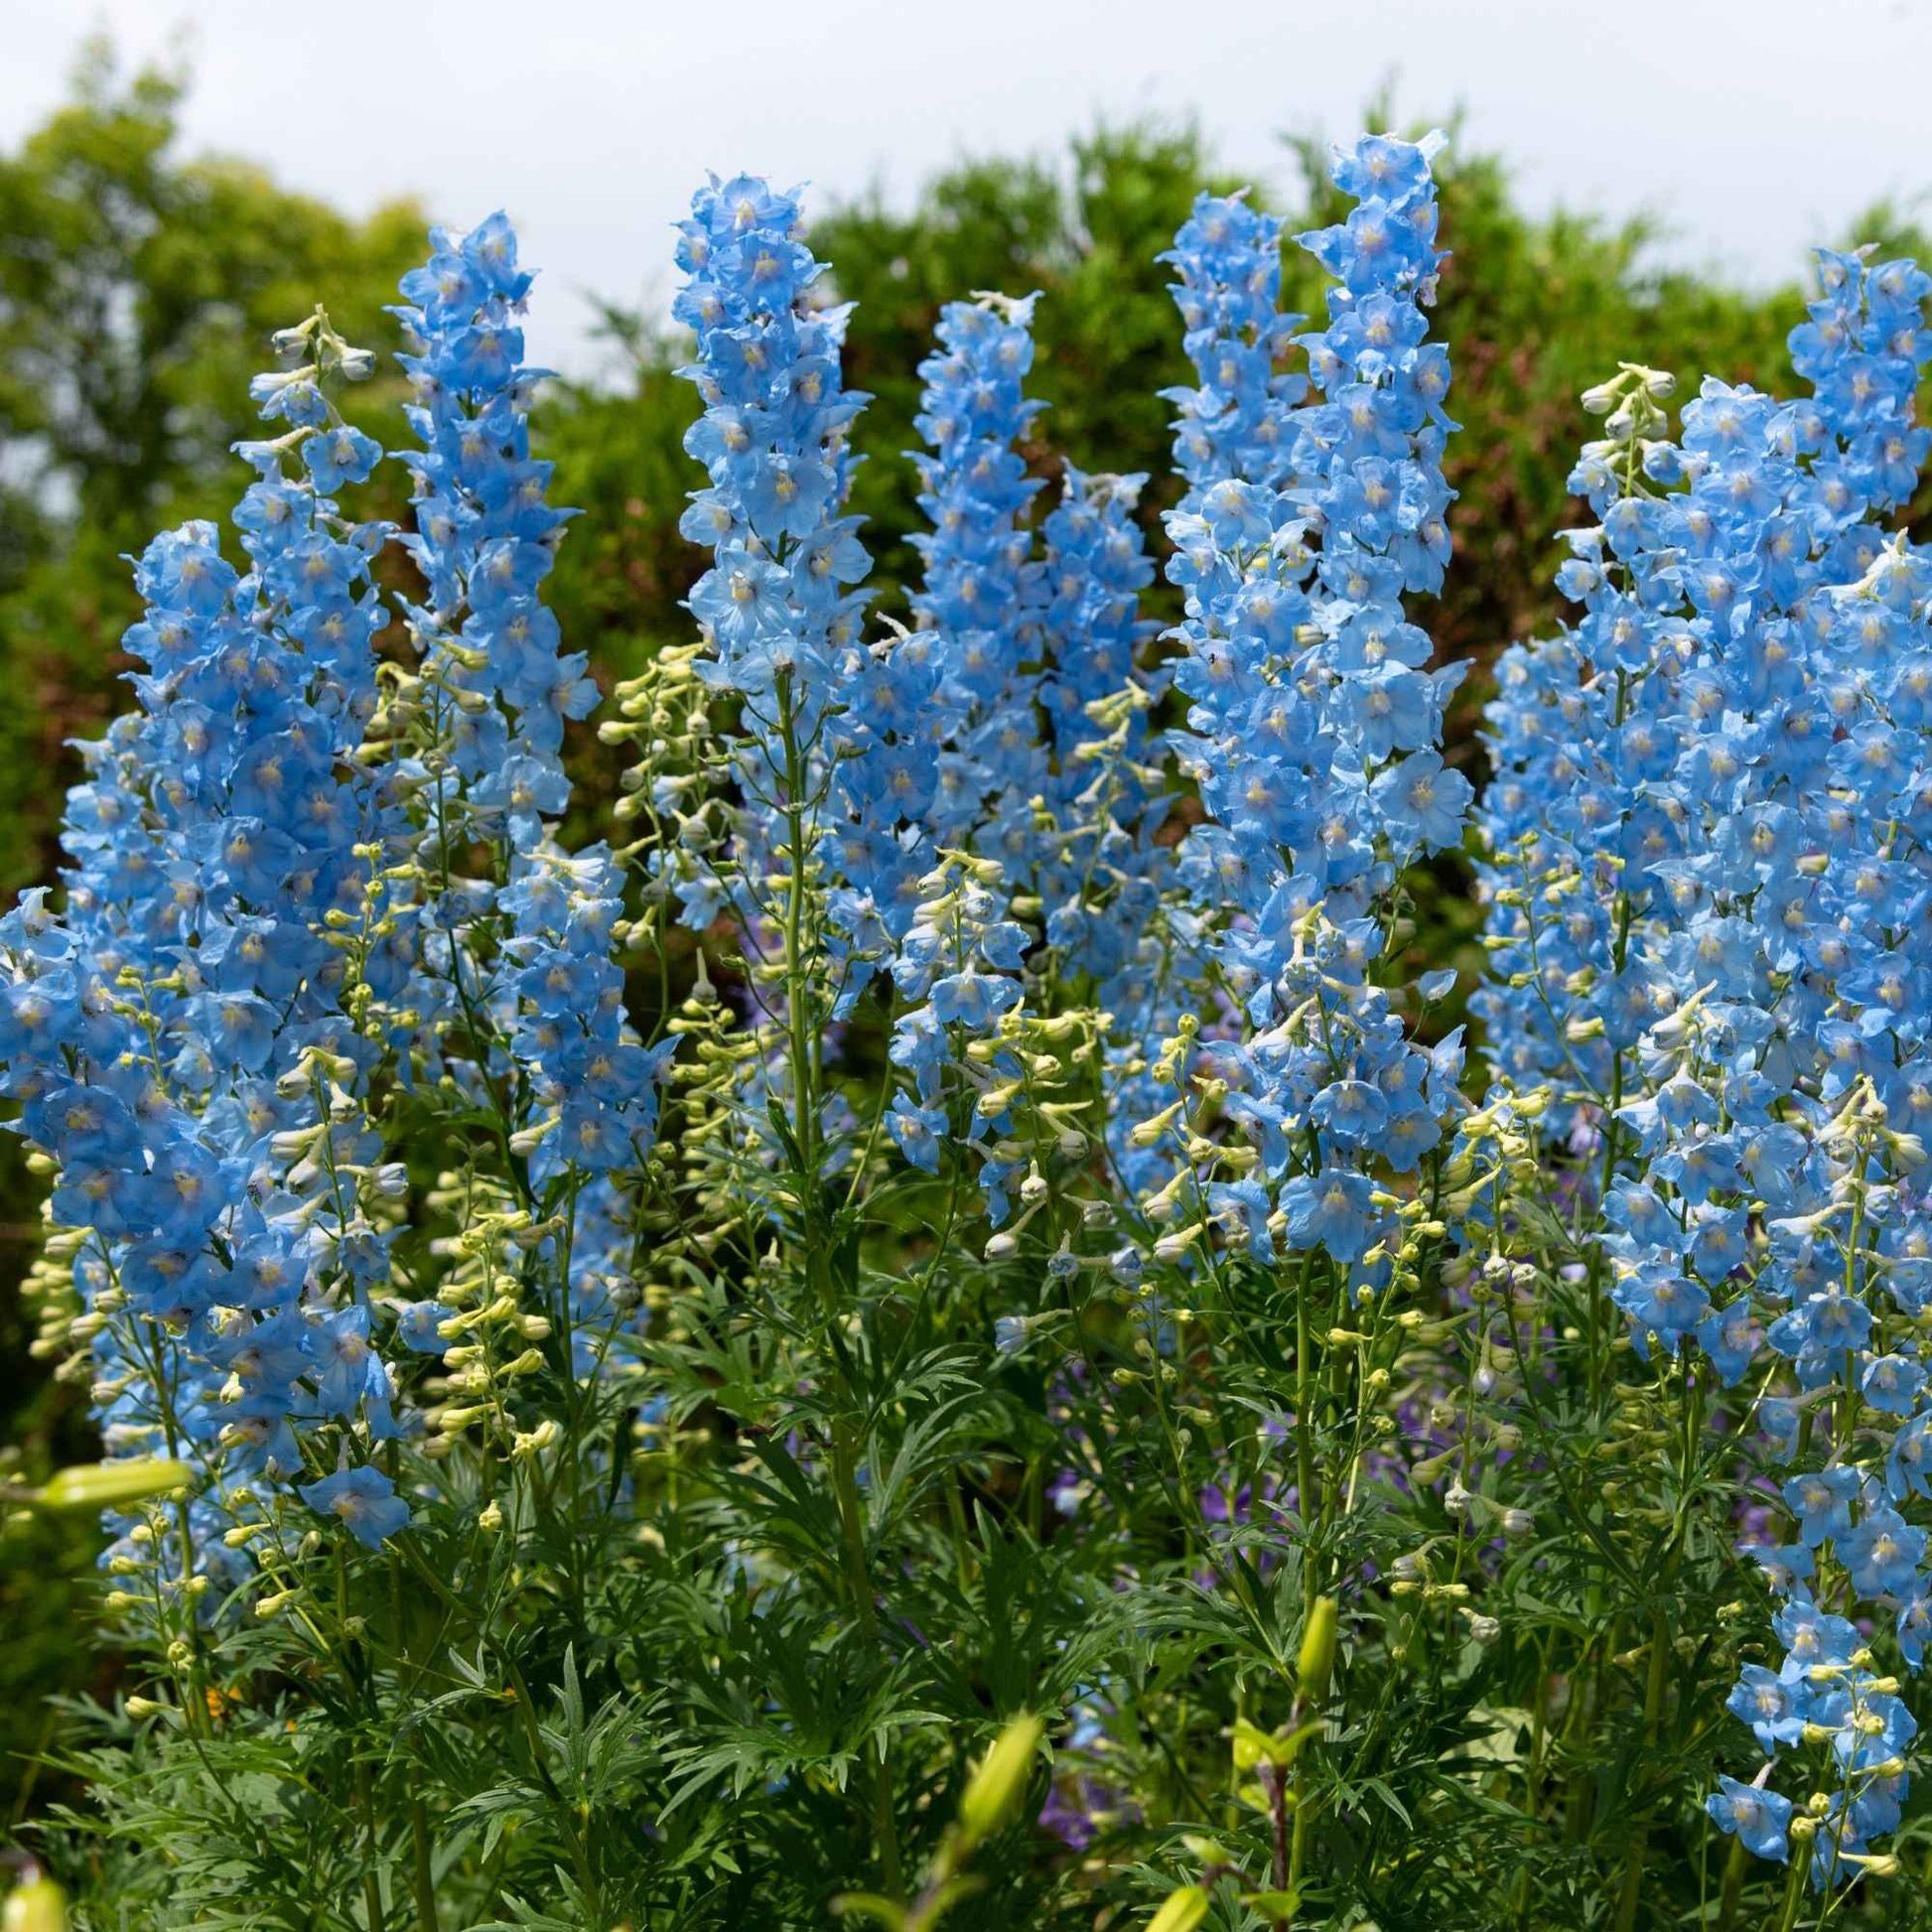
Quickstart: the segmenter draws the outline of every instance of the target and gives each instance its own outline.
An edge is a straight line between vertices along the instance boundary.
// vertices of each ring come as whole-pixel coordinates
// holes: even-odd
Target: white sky
[[[1393,74],[1403,115],[1467,110],[1468,138],[1509,158],[1530,204],[1661,214],[1675,229],[1674,255],[1755,281],[1782,276],[1879,195],[1911,199],[1932,186],[1924,101],[1932,63],[1932,0],[3,0],[0,145],[10,146],[61,98],[80,40],[104,28],[129,60],[185,51],[196,78],[186,115],[191,146],[259,158],[283,180],[355,210],[410,190],[440,218],[466,223],[501,204],[519,224],[525,260],[544,271],[528,333],[532,356],[578,372],[594,365],[582,288],[655,306],[669,291],[668,230],[705,169],[760,172],[843,196],[877,182],[901,205],[926,175],[961,155],[1054,149],[1097,117],[1194,113],[1228,167],[1279,181],[1287,172],[1275,135],[1285,127],[1347,134],[1377,84]]]

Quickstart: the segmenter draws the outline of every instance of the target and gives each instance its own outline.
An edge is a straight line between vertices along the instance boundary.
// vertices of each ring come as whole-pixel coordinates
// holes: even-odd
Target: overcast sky
[[[1782,276],[1879,195],[1915,198],[1932,185],[1925,102],[1932,62],[1932,0],[322,0],[296,7],[267,0],[4,0],[0,145],[10,145],[61,99],[81,39],[104,29],[131,60],[185,54],[196,80],[185,114],[191,145],[258,158],[286,182],[357,210],[405,191],[454,223],[506,206],[544,279],[528,331],[532,355],[579,372],[594,362],[581,289],[658,305],[668,298],[667,230],[705,169],[754,171],[845,196],[876,182],[902,204],[924,177],[962,154],[1052,149],[1099,117],[1197,116],[1223,163],[1265,181],[1285,175],[1277,134],[1285,127],[1347,134],[1377,84],[1393,73],[1403,116],[1466,109],[1468,139],[1508,156],[1532,205],[1659,214],[1675,229],[1674,255],[1757,282]]]

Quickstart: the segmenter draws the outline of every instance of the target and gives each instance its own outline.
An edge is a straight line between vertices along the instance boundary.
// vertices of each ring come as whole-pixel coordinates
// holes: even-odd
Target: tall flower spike
[[[320,314],[277,341],[296,366],[257,378],[251,393],[285,433],[241,448],[259,474],[234,513],[252,569],[241,577],[222,559],[213,525],[192,524],[154,540],[136,570],[147,613],[127,635],[142,709],[115,722],[69,802],[69,911],[56,921],[35,895],[0,924],[0,1089],[25,1102],[23,1128],[58,1164],[51,1213],[96,1316],[96,1390],[109,1451],[187,1454],[202,1478],[183,1526],[196,1547],[148,1553],[165,1595],[189,1574],[241,1575],[247,1560],[219,1544],[223,1490],[238,1480],[296,1476],[315,1431],[340,1424],[343,1444],[390,1434],[391,1379],[371,1342],[371,1292],[384,1284],[394,1176],[355,1129],[333,1121],[332,1096],[357,1082],[376,1054],[355,1024],[368,981],[388,970],[374,883],[400,826],[394,793],[355,758],[376,703],[373,640],[385,618],[368,573],[385,528],[345,520],[332,492],[365,479],[381,452],[334,410],[323,376],[367,373],[368,357],[345,345]]]
[[[1251,481],[1273,487],[1286,479],[1288,415],[1308,392],[1305,378],[1280,366],[1303,317],[1279,311],[1282,223],[1251,206],[1245,189],[1227,198],[1202,193],[1163,260],[1176,271],[1170,287],[1182,321],[1184,345],[1198,382],[1161,392],[1175,405],[1173,465],[1186,486],[1173,515],[1191,518],[1214,485]],[[1175,1037],[1179,1021],[1211,977],[1202,924],[1218,902],[1211,894],[1164,895],[1151,928],[1143,934],[1128,1009],[1131,1038],[1108,1053],[1108,1134],[1115,1168],[1137,1193],[1159,1193],[1174,1174],[1173,1148],[1136,1133],[1136,1124],[1166,1108],[1171,1091],[1152,1071],[1145,1043]],[[1209,1031],[1223,1033],[1238,1021],[1231,1009],[1216,1014]]]
[[[1033,697],[1044,645],[1041,575],[1028,513],[1041,482],[1030,476],[1018,447],[1043,404],[1026,398],[1023,384],[1033,362],[1032,315],[1036,296],[1018,300],[990,295],[945,306],[938,329],[939,347],[921,363],[922,409],[915,423],[933,453],[914,458],[924,489],[918,499],[933,528],[912,538],[925,563],[924,584],[913,600],[921,626],[935,630],[943,691],[956,744],[941,752],[937,794],[927,814],[933,837],[941,848],[966,842],[1000,857],[1013,887],[1025,891],[1035,832],[1030,804],[1046,779],[1046,752],[1035,729]]]
[[[570,1201],[570,1253],[542,1255],[566,1271],[578,1370],[613,1359],[613,1328],[624,1312],[612,1298],[611,1285],[628,1272],[628,1214],[611,1176],[645,1160],[656,1137],[659,1084],[669,1047],[646,1048],[626,1020],[614,936],[622,909],[621,880],[606,846],[565,854],[555,835],[571,789],[560,758],[566,722],[586,717],[599,701],[582,653],[567,653],[541,588],[571,513],[547,500],[552,465],[531,458],[528,415],[543,370],[523,365],[520,315],[534,277],[519,266],[515,231],[499,211],[460,238],[433,229],[429,262],[403,278],[413,426],[424,447],[406,456],[416,481],[417,531],[409,541],[432,598],[412,615],[426,681],[441,706],[434,737],[450,744],[456,783],[424,786],[434,801],[430,834],[440,854],[480,836],[495,848],[497,879],[439,909],[451,927],[431,965],[442,984],[417,988],[419,1007],[486,1009],[496,1021],[528,1096],[526,1112],[506,1125],[529,1151],[530,1209]],[[496,902],[493,947],[481,947],[479,913],[491,885]]]
[[[828,877],[831,929],[813,937],[838,963],[838,1004],[849,1007],[908,920],[925,863],[901,828],[924,813],[932,786],[930,751],[919,752],[922,698],[938,686],[925,652],[871,654],[860,642],[870,559],[844,506],[854,464],[847,433],[867,398],[842,387],[840,360],[847,311],[813,302],[820,266],[800,236],[797,200],[745,176],[701,190],[679,231],[678,263],[688,276],[673,311],[696,335],[697,359],[681,373],[698,387],[705,411],[685,440],[712,480],[686,509],[681,528],[716,558],[689,598],[710,649],[697,668],[708,683],[744,701],[729,875],[701,882],[685,916],[706,922],[720,899],[732,905],[749,950],[770,956],[769,857],[794,812],[808,851],[822,853]]]
[[[1384,1232],[1371,1175],[1380,1164],[1405,1173],[1437,1143],[1460,1051],[1453,1039],[1434,1059],[1411,1045],[1386,994],[1369,976],[1384,944],[1383,897],[1405,864],[1458,842],[1470,787],[1436,751],[1449,673],[1425,671],[1430,640],[1404,618],[1401,593],[1437,587],[1448,545],[1442,473],[1447,357],[1423,339],[1438,261],[1430,144],[1371,138],[1336,158],[1335,181],[1361,201],[1348,222],[1303,240],[1341,282],[1328,296],[1329,328],[1301,340],[1321,396],[1286,418],[1289,461],[1283,487],[1232,476],[1211,482],[1168,521],[1176,552],[1169,572],[1187,594],[1177,680],[1191,707],[1173,743],[1209,816],[1187,836],[1179,872],[1204,919],[1218,920],[1209,943],[1216,977],[1246,1013],[1248,1037],[1203,1038],[1199,1058],[1230,1085],[1226,1110],[1255,1140],[1259,1172],[1215,1210],[1263,1256],[1277,1227],[1296,1249],[1323,1248],[1344,1266],[1358,1262]]]
[[[1576,536],[1561,582],[1587,609],[1573,636],[1517,654],[1492,715],[1505,785],[1490,816],[1495,957],[1516,982],[1487,994],[1493,1027],[1519,1027],[1529,1045],[1499,1071],[1549,1080],[1617,1141],[1603,1236],[1616,1302],[1643,1355],[1699,1348],[1725,1386],[1752,1380],[1798,1534],[1792,1549],[1761,1552],[1767,1574],[1789,1599],[1775,1626],[1789,1653],[1779,1672],[1747,1666],[1730,1702],[1766,1752],[1822,1743],[1837,1800],[1812,1837],[1815,1871],[1835,1880],[1898,1818],[1910,1715],[1861,1661],[1853,1616],[1889,1599],[1901,1654],[1916,1667],[1932,1617],[1923,1529],[1908,1522],[1932,1426],[1912,1324],[1926,1302],[1924,1228],[1908,1182],[1931,1093],[1915,990],[1932,959],[1922,908],[1925,816],[1926,562],[1874,520],[1906,495],[1925,441],[1909,420],[1926,342],[1920,308],[1932,282],[1910,265],[1822,255],[1820,295],[1791,346],[1816,395],[1793,404],[1707,379],[1676,445],[1659,438],[1661,379],[1632,368],[1585,399],[1609,419],[1577,474],[1603,522]],[[1745,1798],[1727,1783],[1711,1815],[1762,1856],[1787,1856],[1777,1793]],[[1568,784],[1535,840],[1516,792],[1562,764]]]
[[[499,211],[461,238],[432,229],[430,260],[402,280],[406,304],[393,310],[407,332],[411,351],[401,357],[414,391],[407,417],[423,448],[404,454],[414,477],[416,531],[405,539],[429,587],[430,602],[410,614],[427,674],[457,701],[447,722],[455,769],[464,781],[462,814],[481,833],[503,832],[519,850],[538,843],[569,797],[560,756],[565,720],[584,717],[598,699],[583,654],[563,653],[557,621],[538,596],[570,512],[550,505],[546,492],[553,466],[530,458],[527,418],[534,391],[548,371],[522,364],[522,334],[512,318],[521,312],[533,277],[518,268],[514,230]]]

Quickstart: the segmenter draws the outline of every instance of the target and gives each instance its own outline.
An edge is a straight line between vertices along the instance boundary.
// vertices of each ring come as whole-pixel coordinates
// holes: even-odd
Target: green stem
[[[358,1809],[361,1815],[367,1847],[366,1858],[362,1873],[362,1887],[368,1932],[382,1932],[385,1924],[378,1874],[378,1846],[371,1775],[367,1762],[358,1762],[355,1768],[354,1781]]]
[[[1318,1502],[1312,1421],[1312,1362],[1309,1306],[1311,1295],[1314,1255],[1311,1250],[1304,1260],[1296,1307],[1296,1415],[1295,1432],[1299,1510],[1303,1527],[1303,1596],[1305,1617],[1310,1614],[1320,1589],[1316,1559],[1310,1538]]]
[[[1294,1777],[1294,1810],[1291,1842],[1284,1888],[1293,1896],[1299,1895],[1305,1863],[1310,1814],[1308,1783],[1305,1761],[1313,1742],[1309,1739],[1297,1755]]]
[[[841,1316],[828,1263],[829,1232],[824,1223],[819,1151],[817,1030],[805,917],[808,851],[803,800],[808,772],[797,733],[789,674],[778,679],[779,732],[783,751],[788,881],[786,890],[783,968],[797,1158],[795,1184],[808,1291],[830,1331]],[[845,1426],[834,1425],[832,1461],[845,1571],[855,1612],[870,1647],[877,1647],[880,1631],[866,1558],[862,1518],[856,1480],[857,1450]],[[900,1896],[902,1869],[892,1804],[890,1749],[883,1738],[879,1745],[873,1810],[884,1887],[890,1896]]]
[[[1810,1862],[1810,1843],[1794,1842],[1791,1851],[1791,1865],[1784,1898],[1775,1932],[1793,1932],[1803,1900]]]
[[[419,1797],[410,1803],[410,1818],[414,1856],[414,1888],[419,1932],[440,1932],[430,1836],[426,1808]]]
[[[1728,1932],[1733,1923],[1749,1858],[1741,1839],[1733,1839],[1725,1861],[1722,1881],[1716,1932]]]
[[[1642,1725],[1642,1748],[1648,1753],[1657,1742],[1665,1694],[1669,1648],[1669,1624],[1661,1603],[1653,1613]],[[1644,1875],[1652,1805],[1646,1802],[1635,1822],[1626,1857],[1615,1932],[1631,1932],[1635,1925]]]

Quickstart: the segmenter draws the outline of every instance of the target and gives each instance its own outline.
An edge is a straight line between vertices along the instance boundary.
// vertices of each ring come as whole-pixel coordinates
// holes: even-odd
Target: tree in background
[[[112,682],[127,666],[118,639],[137,610],[123,554],[138,550],[155,527],[213,511],[232,491],[231,442],[248,433],[245,386],[268,336],[318,288],[345,329],[376,341],[390,333],[380,310],[420,245],[423,213],[401,199],[359,221],[278,186],[258,167],[228,159],[186,159],[178,149],[182,77],[150,70],[126,80],[99,44],[83,58],[72,99],[0,162],[0,674],[10,701],[0,712],[0,892],[48,875],[61,794],[75,768],[61,748],[69,736],[94,733],[117,706]]]

